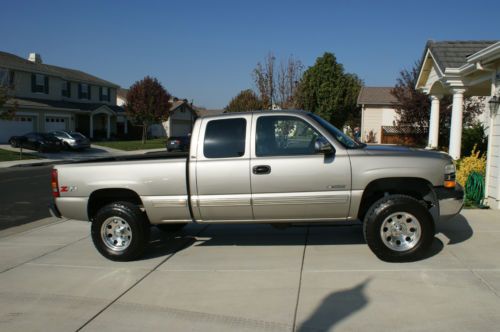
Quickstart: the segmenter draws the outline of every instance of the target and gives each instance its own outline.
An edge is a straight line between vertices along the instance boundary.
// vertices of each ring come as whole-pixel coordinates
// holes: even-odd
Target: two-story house
[[[32,52],[27,59],[4,52],[0,52],[0,84],[9,88],[12,97],[5,106],[17,104],[15,118],[8,120],[0,120],[0,143],[7,142],[11,136],[24,134],[31,131],[48,132],[56,130],[65,130],[78,131],[91,138],[108,138],[118,134],[126,134],[127,129],[125,112],[122,107],[116,105],[118,85],[78,70],[64,68],[43,63],[40,55]]]

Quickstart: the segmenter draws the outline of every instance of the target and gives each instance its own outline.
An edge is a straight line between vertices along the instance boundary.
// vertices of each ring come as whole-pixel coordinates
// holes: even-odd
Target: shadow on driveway
[[[364,290],[370,281],[370,279],[368,279],[352,288],[331,293],[331,294],[324,298],[320,305],[316,309],[297,329],[298,332],[315,331],[324,331],[329,330],[337,323],[365,307],[369,301],[367,297],[364,293]]]

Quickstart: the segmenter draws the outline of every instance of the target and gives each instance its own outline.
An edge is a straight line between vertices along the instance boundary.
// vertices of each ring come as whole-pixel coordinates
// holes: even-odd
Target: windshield
[[[57,131],[50,133],[58,137],[67,138],[73,138],[70,135],[65,132]]]
[[[315,120],[325,129],[338,141],[347,148],[355,149],[356,148],[361,148],[365,146],[365,143],[360,143],[354,140],[345,134],[340,130],[331,124],[327,121],[317,115],[308,112],[308,116],[309,116]]]
[[[77,139],[75,138],[85,139],[86,137],[80,133],[78,132],[71,132],[70,134],[73,138]]]

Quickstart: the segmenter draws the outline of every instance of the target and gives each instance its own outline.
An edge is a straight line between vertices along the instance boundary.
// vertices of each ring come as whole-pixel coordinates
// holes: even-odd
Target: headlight
[[[456,174],[456,169],[454,164],[449,164],[444,167],[444,184],[443,184],[445,188],[455,188],[456,183],[455,178]]]

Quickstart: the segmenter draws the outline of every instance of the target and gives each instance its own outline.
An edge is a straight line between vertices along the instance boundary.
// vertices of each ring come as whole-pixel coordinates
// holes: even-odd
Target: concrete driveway
[[[267,225],[192,225],[174,236],[168,237],[154,230],[151,246],[143,260],[125,263],[110,262],[101,257],[94,248],[89,237],[89,225],[84,222],[69,220],[8,236],[0,234],[0,268],[0,331],[100,331],[104,330],[123,331],[257,331],[323,331],[327,330],[350,331],[444,331],[498,331],[500,320],[500,217],[498,210],[467,210],[453,220],[441,225],[429,257],[421,261],[410,263],[384,263],[373,255],[363,241],[360,225],[296,227],[278,231]]]

